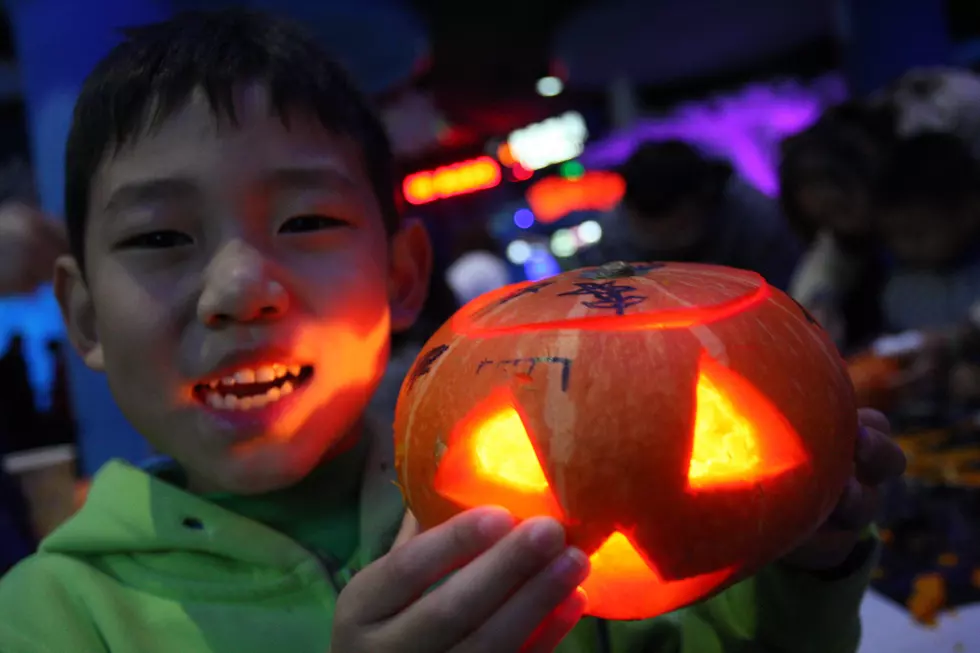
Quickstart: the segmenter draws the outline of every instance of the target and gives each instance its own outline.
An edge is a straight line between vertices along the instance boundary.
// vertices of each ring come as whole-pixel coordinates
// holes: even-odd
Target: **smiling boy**
[[[533,653],[559,649],[562,653],[743,651],[757,644],[773,651],[853,652],[858,638],[857,611],[875,543],[858,537],[870,518],[876,484],[901,472],[902,460],[884,433],[888,426],[878,414],[863,414],[855,477],[832,522],[786,560],[694,609],[649,622],[610,624],[581,618],[586,599],[575,589],[588,573],[587,556],[568,546],[556,521],[535,518],[518,525],[501,509],[475,509],[416,537],[392,480],[390,425],[373,426],[369,401],[386,365],[390,333],[410,326],[423,301],[430,265],[429,241],[419,225],[397,218],[389,148],[383,128],[343,75],[303,31],[258,13],[229,11],[183,15],[168,22],[136,30],[93,71],[80,94],[67,149],[66,214],[73,255],[59,260],[54,283],[72,343],[90,368],[106,372],[116,402],[142,435],[172,461],[144,471],[115,461],[99,471],[83,509],[0,583],[0,653],[256,653],[277,650],[316,653],[446,652]],[[454,571],[436,590],[422,592]]]

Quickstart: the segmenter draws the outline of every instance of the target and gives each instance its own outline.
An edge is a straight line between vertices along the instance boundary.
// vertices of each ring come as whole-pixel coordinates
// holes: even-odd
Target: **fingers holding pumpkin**
[[[421,532],[420,524],[410,511],[406,511],[401,526],[394,542],[391,548],[395,549],[411,539]]]
[[[541,623],[521,649],[519,653],[552,653],[559,644],[577,623],[586,609],[588,601],[585,591],[579,588],[567,598]]]
[[[876,430],[885,434],[891,434],[891,426],[887,417],[881,412],[872,408],[862,408],[858,410],[858,417],[859,427]]]
[[[859,430],[855,454],[855,472],[845,488],[838,504],[829,520],[828,526],[837,529],[859,531],[872,522],[876,514],[879,496],[879,485],[899,477],[904,473],[906,463],[905,454],[890,436],[891,426],[883,413],[870,409],[860,409],[859,414]]]
[[[366,623],[383,621],[402,611],[441,578],[465,565],[491,547],[513,529],[515,521],[507,512],[498,508],[478,508],[460,514],[441,525],[402,542],[386,555],[357,574],[343,595],[345,608],[356,614],[359,620]]]
[[[866,486],[876,486],[899,477],[904,473],[906,465],[906,456],[899,446],[890,436],[890,426],[886,418],[881,413],[871,410],[862,410],[859,414],[860,427],[855,454],[855,476],[860,483]]]
[[[787,556],[783,561],[795,567],[811,570],[832,569],[846,560],[854,550],[863,530],[874,521],[878,508],[881,484],[901,476],[905,468],[905,455],[890,436],[890,426],[884,415],[875,410],[863,409],[859,413],[859,432],[855,453],[855,470],[844,489],[836,507],[824,525],[796,550]]]
[[[846,486],[841,498],[829,519],[827,525],[829,529],[856,532],[860,532],[874,520],[878,506],[879,492],[877,486],[866,486],[855,478],[851,478]]]
[[[450,645],[460,642],[459,649],[484,651],[517,650],[556,611],[563,613],[562,607],[589,573],[589,561],[582,552],[566,547],[564,528],[552,518],[530,518],[517,526],[496,545],[461,569],[435,591],[427,594],[405,611],[401,618],[405,623],[418,625],[411,630],[429,631],[428,638]]]

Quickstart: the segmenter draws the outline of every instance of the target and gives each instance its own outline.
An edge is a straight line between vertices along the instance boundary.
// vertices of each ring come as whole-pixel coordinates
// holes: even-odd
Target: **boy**
[[[895,385],[915,397],[933,394],[948,385],[953,396],[969,405],[977,400],[974,389],[980,357],[980,219],[980,164],[967,143],[954,134],[924,132],[903,140],[891,160],[878,193],[878,207],[881,234],[893,260],[880,300],[887,330],[892,333],[917,333],[918,344],[903,355],[907,368]]]
[[[175,463],[147,472],[112,462],[95,479],[85,507],[0,584],[0,651],[7,653],[301,652],[326,653],[551,651],[562,638],[561,653],[621,651],[736,651],[747,647],[827,653],[853,651],[858,637],[857,610],[874,549],[873,540],[856,541],[872,510],[873,485],[901,471],[902,457],[888,444],[881,416],[866,414],[855,480],[837,514],[836,530],[823,532],[777,567],[693,610],[648,623],[610,624],[581,620],[585,600],[575,589],[588,572],[585,554],[565,546],[562,530],[554,520],[533,519],[516,526],[501,509],[475,509],[415,538],[408,518],[401,543],[388,554],[405,510],[391,477],[390,431],[371,428],[365,408],[386,360],[389,332],[408,327],[424,298],[430,255],[425,234],[417,225],[396,220],[389,152],[382,128],[356,93],[308,37],[283,23],[249,13],[192,14],[136,31],[93,72],[79,98],[67,152],[67,213],[73,256],[59,261],[55,285],[73,343],[89,366],[106,372],[116,400],[136,428]],[[458,572],[423,597],[423,591],[458,568]]]

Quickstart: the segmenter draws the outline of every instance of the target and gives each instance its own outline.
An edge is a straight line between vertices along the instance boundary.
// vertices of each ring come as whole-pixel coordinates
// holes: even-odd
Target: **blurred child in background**
[[[878,299],[884,279],[884,267],[874,228],[872,207],[875,188],[890,150],[893,126],[888,112],[870,110],[855,102],[831,109],[812,127],[784,141],[780,169],[780,199],[785,216],[809,246],[794,274],[789,290],[827,329],[840,347],[845,351],[864,344],[879,333],[882,326]]]
[[[777,288],[786,288],[801,251],[800,242],[783,218],[776,203],[735,175],[729,163],[707,157],[688,144],[680,141],[643,143],[621,169],[626,185],[625,193],[620,207],[609,216],[603,228],[603,242],[582,254],[586,264],[599,264],[612,260],[650,260],[683,261],[719,264],[758,272]]]

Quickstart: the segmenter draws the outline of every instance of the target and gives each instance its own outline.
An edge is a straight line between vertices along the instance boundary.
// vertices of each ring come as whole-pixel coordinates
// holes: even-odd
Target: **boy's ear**
[[[98,371],[104,371],[104,361],[103,352],[95,324],[94,308],[88,288],[75,258],[71,256],[62,256],[56,262],[54,274],[54,292],[59,305],[71,344],[89,368]]]
[[[388,284],[392,326],[393,332],[400,332],[410,328],[417,318],[427,298],[432,265],[432,246],[424,225],[417,219],[406,219],[398,231],[391,237],[389,249],[390,253]]]

